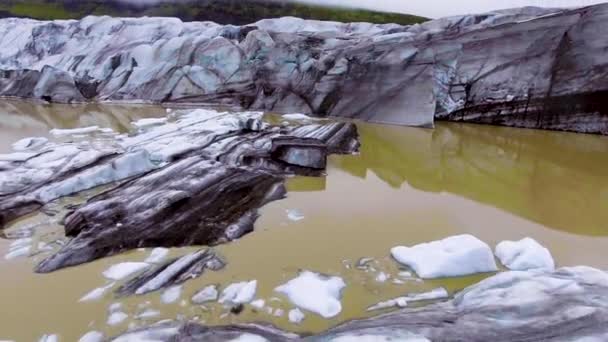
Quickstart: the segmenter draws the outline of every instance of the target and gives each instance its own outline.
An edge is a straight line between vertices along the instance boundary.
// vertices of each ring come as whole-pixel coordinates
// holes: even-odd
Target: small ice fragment
[[[387,281],[390,277],[389,275],[384,272],[380,272],[376,277],[375,280],[382,283]]]
[[[221,296],[219,300],[220,303],[239,304],[243,304],[251,302],[255,296],[256,292],[257,284],[257,280],[252,280],[254,281],[235,283],[230,285],[224,289]]]
[[[304,320],[305,316],[303,312],[300,309],[296,308],[291,310],[290,310],[288,314],[289,321],[292,323],[297,324],[301,323]]]
[[[163,292],[161,296],[161,301],[166,304],[174,303],[175,302],[180,298],[182,289],[182,286],[178,285],[176,285],[170,287],[163,291]]]
[[[496,247],[495,252],[496,256],[500,259],[501,263],[511,270],[523,271],[535,269],[551,271],[555,269],[555,264],[552,256],[548,249],[539,244],[538,242],[533,239],[528,237],[518,241],[504,241],[499,243]]]
[[[218,292],[217,287],[216,285],[210,285],[197,292],[192,298],[192,302],[196,304],[202,304],[208,302],[217,300],[218,296]]]
[[[264,307],[265,303],[265,300],[261,299],[257,299],[259,300],[255,300],[250,303],[251,306],[257,309],[261,309],[260,310]]]
[[[298,307],[311,311],[320,315],[325,318],[330,318],[336,316],[341,312],[342,308],[340,301],[342,290],[346,285],[340,277],[331,277],[325,276],[309,271],[302,271],[299,276],[276,288],[275,291],[286,295],[292,303]]]
[[[52,129],[50,132],[52,135],[57,136],[73,135],[80,134],[86,134],[96,132],[100,130],[98,126],[90,126],[88,127],[79,128],[71,129]]]
[[[140,128],[140,129],[158,125],[164,124],[167,122],[167,118],[144,118],[134,122],[132,122],[133,127]]]
[[[449,296],[448,292],[443,288],[437,288],[427,292],[421,293],[411,294],[407,296],[391,299],[383,302],[380,302],[368,308],[367,311],[371,311],[384,309],[397,306],[398,307],[406,307],[408,304],[408,302],[412,302],[430,300],[436,300],[446,298]]]
[[[313,120],[315,119],[307,115],[298,113],[294,113],[296,114],[286,114],[282,116],[283,119],[297,121],[308,121]]]
[[[268,340],[262,336],[250,334],[248,333],[244,333],[238,337],[230,340],[227,342],[268,342]]]
[[[105,286],[94,289],[89,292],[79,299],[79,302],[82,302],[93,301],[101,299],[107,290],[114,286],[114,282]]]
[[[295,209],[290,209],[288,210],[287,211],[287,216],[289,220],[296,222],[304,219],[305,217],[299,210]]]
[[[103,342],[104,338],[104,334],[100,332],[96,331],[91,331],[83,335],[79,340],[79,342]]]
[[[6,254],[5,257],[6,260],[11,260],[20,257],[29,255],[31,250],[31,246],[29,245],[19,247],[8,251],[10,252]]]
[[[58,342],[59,340],[58,335],[54,334],[44,334],[39,340],[39,342]]]
[[[488,245],[470,234],[454,236],[442,240],[416,245],[412,247],[405,247],[401,246],[392,248],[391,251],[392,256],[401,264],[411,267],[419,277],[429,279],[445,277],[454,277],[487,272],[493,272],[498,270],[495,261],[494,256]]]
[[[284,313],[284,310],[279,308],[274,311],[274,316],[277,317],[282,317]]]
[[[118,303],[113,303],[108,307],[108,311],[111,312],[115,312],[119,311],[122,307],[122,303],[116,302]]]
[[[155,310],[151,309],[148,309],[144,311],[136,316],[136,319],[146,319],[153,318],[161,315],[160,311]]]
[[[162,261],[167,255],[169,253],[169,249],[160,247],[153,249],[148,257],[149,258],[146,258],[144,262],[149,263],[158,263]]]
[[[48,139],[47,139],[43,137],[29,137],[20,140],[12,144],[13,150],[18,151],[23,151],[37,148],[43,145],[48,142]]]
[[[104,277],[114,280],[121,280],[150,266],[148,263],[140,262],[124,262],[112,266],[103,272]]]
[[[407,279],[408,278],[412,278],[413,276],[411,272],[403,271],[399,272],[398,275],[399,277]]]
[[[115,313],[111,313],[109,317],[108,316],[107,324],[112,326],[117,325],[125,321],[128,317],[128,315],[126,313],[122,312],[113,312]]]

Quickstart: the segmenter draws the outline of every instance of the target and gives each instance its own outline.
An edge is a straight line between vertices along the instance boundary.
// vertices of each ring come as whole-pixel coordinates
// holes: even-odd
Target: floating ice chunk
[[[120,311],[119,312],[115,312],[111,313],[109,317],[108,316],[107,324],[112,326],[120,324],[125,321],[128,317],[129,316],[125,313]]]
[[[71,129],[52,129],[50,132],[52,135],[57,136],[76,135],[77,134],[87,134],[97,132],[101,129],[97,126],[90,126],[88,127],[79,128]]]
[[[283,119],[295,121],[311,121],[316,119],[304,114],[300,114],[296,113],[297,114],[286,114],[282,116]]]
[[[111,312],[115,312],[120,311],[122,307],[122,303],[118,302],[117,303],[113,303],[108,307],[108,311]]]
[[[134,122],[132,122],[132,125],[140,129],[148,127],[153,126],[164,124],[167,122],[167,118],[145,118]]]
[[[140,262],[124,262],[112,266],[103,272],[104,277],[114,280],[121,280],[150,266],[148,263]]]
[[[115,283],[110,283],[108,285],[94,289],[89,292],[79,299],[79,302],[83,302],[92,301],[98,300],[102,298],[107,290],[113,287]]]
[[[265,300],[261,299],[257,299],[259,300],[255,300],[250,303],[251,306],[257,309],[261,309],[260,310],[265,306]]]
[[[376,277],[375,280],[382,283],[387,281],[390,277],[390,275],[389,275],[384,272],[380,272]]]
[[[180,297],[181,296],[182,286],[180,285],[176,285],[170,287],[163,291],[161,295],[161,301],[166,304],[173,303],[177,301]]]
[[[79,342],[103,342],[104,340],[104,334],[100,332],[96,331],[91,331],[83,335],[79,340]]]
[[[32,249],[32,238],[23,238],[13,241],[9,246],[9,252],[5,256],[5,260],[11,260],[20,257],[29,255]]]
[[[155,310],[151,309],[148,309],[139,314],[134,318],[139,319],[146,319],[153,318],[161,315],[160,311]]]
[[[157,327],[159,328],[148,329],[132,332],[127,333],[113,340],[113,342],[117,342],[150,341],[148,342],[157,341],[166,341],[170,340],[178,334],[180,328],[172,327]],[[166,321],[162,321],[154,324],[154,325],[158,325],[163,324],[170,322],[170,320]]]
[[[402,271],[398,273],[398,276],[402,278],[412,278],[413,276],[411,272],[403,271]]]
[[[39,342],[58,342],[59,340],[58,335],[54,334],[44,334],[39,340]]]
[[[407,296],[391,299],[387,301],[381,302],[372,306],[366,310],[369,311],[384,309],[392,307],[406,307],[409,302],[423,301],[428,300],[435,300],[447,298],[449,295],[447,291],[443,288],[437,288],[428,292],[413,294]]]
[[[250,334],[248,333],[244,333],[238,337],[230,340],[227,342],[267,342],[268,340],[262,336]]]
[[[210,285],[197,292],[192,298],[192,302],[196,304],[202,304],[208,302],[217,300],[218,296],[218,292],[217,287],[216,285]]]
[[[539,244],[538,242],[531,238],[527,237],[519,241],[505,241],[501,242],[496,246],[495,253],[503,265],[512,270],[518,270],[522,271],[534,269],[539,269],[551,271],[555,269],[555,263],[548,249]]]
[[[243,304],[251,302],[255,296],[256,292],[257,284],[257,280],[251,280],[253,281],[236,283],[230,285],[222,291],[222,294],[219,300],[220,303],[237,304]]]
[[[149,263],[158,263],[162,261],[168,255],[169,251],[169,249],[160,247],[153,249],[148,257],[149,258],[146,258],[144,262]]]
[[[275,310],[273,315],[276,317],[282,317],[284,313],[284,310],[279,308]]]
[[[492,272],[498,270],[490,247],[482,241],[471,235],[459,235],[440,240],[408,247],[399,246],[391,249],[392,256],[400,263],[410,267],[416,272],[419,277],[428,279],[444,277],[454,277],[486,272]]]
[[[296,209],[291,209],[287,210],[287,216],[289,220],[296,222],[304,219],[305,217],[303,214],[303,213]]]
[[[20,140],[12,144],[12,146],[13,150],[18,151],[23,151],[33,149],[35,149],[47,143],[48,141],[49,140],[43,137],[29,137]]]
[[[341,278],[324,276],[310,271],[302,271],[299,276],[280,286],[274,290],[287,296],[292,303],[298,307],[318,314],[325,318],[330,318],[336,316],[341,312],[342,308],[340,301],[342,290],[346,285]]]
[[[305,315],[300,309],[296,308],[291,310],[290,310],[288,314],[288,318],[291,323],[298,324],[302,322],[305,318]]]

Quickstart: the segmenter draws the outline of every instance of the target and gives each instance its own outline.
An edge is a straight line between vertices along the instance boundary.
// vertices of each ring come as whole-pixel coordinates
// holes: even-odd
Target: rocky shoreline
[[[608,134],[608,77],[607,45],[602,35],[608,22],[608,5],[601,5],[568,10],[527,8],[440,19],[410,26],[309,21],[295,18],[270,19],[243,26],[220,25],[209,22],[184,23],[177,19],[163,18],[126,19],[105,17],[88,17],[81,20],[45,22],[22,19],[1,19],[0,25],[0,96],[38,99],[53,102],[128,102],[201,104],[280,112],[299,112],[316,115],[355,118],[376,122],[430,127],[436,119],[603,134]]]

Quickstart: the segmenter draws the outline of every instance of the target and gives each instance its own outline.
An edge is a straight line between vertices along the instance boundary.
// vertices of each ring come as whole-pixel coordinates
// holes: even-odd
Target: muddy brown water
[[[433,130],[359,123],[362,145],[359,156],[331,156],[326,178],[295,177],[288,180],[288,197],[263,208],[255,232],[234,243],[216,248],[229,262],[221,272],[209,273],[185,284],[181,297],[175,304],[162,304],[158,293],[118,300],[108,293],[99,301],[82,303],[78,300],[89,291],[108,283],[101,273],[110,266],[123,261],[143,261],[150,250],[138,250],[77,267],[42,275],[33,273],[32,268],[45,254],[4,260],[10,240],[0,238],[0,340],[35,341],[45,334],[58,334],[61,341],[75,341],[87,331],[98,330],[110,336],[128,328],[167,319],[195,320],[209,324],[225,324],[233,322],[270,322],[284,329],[301,332],[320,331],[344,321],[366,316],[365,308],[381,300],[443,286],[452,293],[478,281],[487,275],[429,281],[406,280],[403,285],[393,283],[399,268],[389,257],[390,248],[399,245],[410,245],[464,233],[472,234],[493,246],[501,240],[533,237],[550,249],[559,266],[586,265],[608,269],[604,250],[608,243],[608,137],[471,125],[441,123]],[[296,276],[299,270],[309,270],[343,277],[347,285],[342,298],[343,310],[338,317],[326,321],[309,312],[300,326],[289,323],[286,316],[276,317],[247,308],[241,315],[222,315],[225,311],[218,305],[199,306],[191,304],[189,298],[199,289],[209,284],[224,286],[237,281],[258,280],[258,298],[269,300],[277,296],[281,301],[271,301],[271,306],[287,310],[292,308],[285,299],[272,291],[275,287]],[[27,136],[47,136],[50,128],[71,128],[96,125],[126,132],[134,119],[166,115],[164,108],[149,106],[81,106],[43,105],[3,100],[0,104],[0,153],[10,152],[12,142]],[[14,223],[4,232],[10,236],[32,225],[36,240],[51,241],[63,236],[58,218],[39,213]],[[117,326],[107,326],[108,306],[120,301],[129,318]],[[365,272],[351,267],[361,257],[375,258],[374,271]],[[147,320],[133,318],[145,308],[161,311],[160,316]],[[85,193],[53,204],[55,208],[87,198]],[[305,218],[295,222],[288,219],[287,210],[299,210]],[[375,279],[381,270],[392,276],[387,282],[379,282]],[[172,249],[170,254],[178,256],[197,248]]]

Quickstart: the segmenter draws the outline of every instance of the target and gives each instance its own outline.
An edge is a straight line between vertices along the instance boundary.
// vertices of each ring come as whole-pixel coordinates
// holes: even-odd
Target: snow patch
[[[409,247],[399,246],[391,249],[392,256],[400,263],[412,268],[419,277],[429,279],[445,277],[455,277],[469,275],[477,273],[493,272],[498,270],[495,262],[493,253],[488,245],[475,237],[467,234],[450,237],[442,240],[425,243]]]
[[[330,318],[336,316],[341,312],[342,308],[340,301],[342,290],[346,285],[340,277],[331,277],[325,276],[309,271],[302,271],[298,277],[276,288],[275,291],[286,295],[292,303],[298,307],[318,314],[325,318]]]

